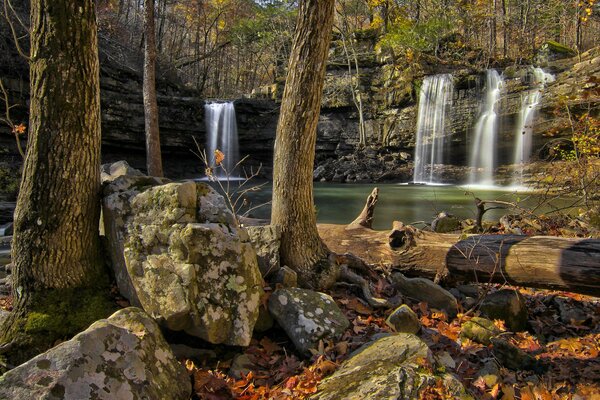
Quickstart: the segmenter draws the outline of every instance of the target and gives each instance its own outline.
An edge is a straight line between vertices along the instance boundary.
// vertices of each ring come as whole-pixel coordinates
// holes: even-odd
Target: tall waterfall
[[[454,90],[452,76],[448,74],[425,77],[420,92],[416,144],[413,182],[418,183],[440,183],[434,172],[434,165],[444,163],[445,150],[445,121],[447,106],[451,105]],[[425,169],[429,164],[429,174]]]
[[[234,168],[239,161],[238,136],[235,109],[233,102],[214,102],[205,104],[205,117],[207,136],[207,154],[209,165],[213,166],[215,163],[215,150],[220,150],[225,156],[222,165],[229,174],[233,173]],[[222,168],[217,168],[217,175],[223,175]]]
[[[521,107],[515,133],[515,143],[513,160],[514,164],[521,164],[520,172],[515,176],[515,180],[519,180],[515,184],[522,184],[522,164],[528,162],[531,156],[532,148],[532,135],[533,127],[541,98],[542,90],[546,84],[555,81],[554,75],[545,72],[540,68],[533,68],[532,73],[534,89],[531,90],[524,95],[521,100]]]
[[[499,73],[495,70],[487,70],[486,76],[485,98],[480,116],[474,128],[474,138],[470,150],[470,164],[471,170],[469,184],[494,185],[494,170],[496,166],[497,114],[497,105],[500,98],[503,80]]]

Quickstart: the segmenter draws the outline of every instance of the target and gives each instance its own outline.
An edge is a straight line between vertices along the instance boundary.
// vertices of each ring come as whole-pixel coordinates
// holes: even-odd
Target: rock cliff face
[[[407,63],[402,68],[374,52],[372,40],[367,40],[360,61],[360,77],[350,77],[344,59],[334,47],[330,58],[317,141],[316,167],[322,166],[318,179],[346,181],[403,180],[410,176],[412,155],[414,151],[419,92],[424,76],[441,73],[453,73],[455,89],[447,130],[451,139],[452,164],[465,165],[473,127],[480,111],[485,83],[485,71],[442,65],[434,60]],[[103,153],[104,163],[126,158],[135,168],[145,169],[144,123],[141,84],[141,60],[101,35],[100,40]],[[206,140],[203,100],[196,93],[185,88],[163,71],[158,81],[161,139],[166,175],[173,177],[196,177],[203,173],[201,162],[191,151],[197,151],[194,139],[203,146]],[[547,140],[543,134],[554,128],[564,126],[566,121],[553,115],[563,99],[573,106],[600,102],[600,96],[585,99],[582,93],[584,89],[597,84],[589,81],[589,77],[600,75],[600,49],[595,49],[574,58],[546,61],[544,67],[556,75],[556,81],[543,90],[540,114],[534,128],[534,150],[539,150]],[[264,165],[263,175],[269,177],[272,161],[272,154],[282,83],[258,89],[251,97],[235,100],[241,156],[249,155],[246,166]],[[503,72],[507,78],[500,102],[499,129],[499,163],[509,163],[522,96],[531,87],[527,67],[509,67]],[[0,58],[0,75],[11,94],[11,102],[22,104],[12,111],[17,122],[27,122],[28,74],[26,63],[18,58],[2,20],[0,26],[0,48],[9,56]],[[358,124],[359,116],[352,98],[351,83],[357,81],[364,108],[365,128],[369,150],[356,152],[359,142]],[[6,126],[0,126],[0,146],[6,150],[0,154],[0,163],[19,163],[15,142]],[[363,160],[365,165],[358,166],[359,171],[347,174],[344,165],[350,165],[352,157]]]

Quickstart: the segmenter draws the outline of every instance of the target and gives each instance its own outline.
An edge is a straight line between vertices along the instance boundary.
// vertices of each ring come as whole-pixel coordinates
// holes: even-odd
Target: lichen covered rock
[[[435,385],[437,381],[441,380],[451,393],[451,398],[472,399],[459,382],[450,375],[436,376],[420,367],[418,362],[425,360],[433,364],[432,354],[427,345],[415,335],[406,333],[400,333],[393,335],[387,336],[365,345],[359,349],[331,376],[322,381],[319,385],[317,394],[311,397],[312,400],[374,399],[387,400],[409,400],[419,398],[419,393],[428,386]]]
[[[132,307],[117,312],[107,319],[99,320],[74,338],[55,347],[8,372],[0,378],[0,398],[13,399],[43,398],[48,399],[189,399],[191,392],[191,384],[185,368],[177,361],[162,335],[158,326],[149,316],[139,309]]]
[[[280,255],[279,255],[281,236],[281,230],[278,226],[272,225],[268,225],[266,226],[251,226],[246,228],[249,234],[250,240],[256,251],[259,266],[262,276],[266,278],[277,273],[280,268]]]
[[[117,281],[127,279],[118,286],[128,288],[123,294],[133,291],[135,301],[164,327],[172,330],[183,331],[213,343],[222,343],[232,345],[248,345],[258,314],[259,301],[262,294],[262,281],[255,252],[244,229],[235,227],[233,214],[226,208],[224,198],[206,184],[189,181],[148,187],[144,190],[113,193],[104,199],[105,208],[111,209],[104,215],[113,219],[109,224],[114,232],[109,240],[118,242],[109,246],[117,252],[110,259],[122,260],[126,273],[117,274]]]
[[[350,323],[330,296],[326,294],[298,288],[287,288],[277,290],[270,296],[268,305],[270,312],[279,324],[283,328],[298,350],[306,355],[310,354],[310,349],[317,349],[319,340],[327,338],[335,340],[339,338],[348,327]]]
[[[469,339],[481,344],[488,345],[491,343],[491,338],[499,334],[500,331],[491,320],[479,317],[474,317],[469,321],[465,322],[462,326],[461,331],[461,337]]]

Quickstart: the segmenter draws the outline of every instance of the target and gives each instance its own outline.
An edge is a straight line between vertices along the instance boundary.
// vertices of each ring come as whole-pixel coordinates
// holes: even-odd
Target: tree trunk
[[[300,283],[306,286],[315,286],[315,277],[320,274],[325,267],[328,251],[318,235],[313,198],[313,186],[312,181],[317,131],[327,57],[331,38],[334,10],[334,0],[304,0],[300,3],[296,30],[282,102],[274,153],[272,224],[280,226],[282,230],[281,249],[281,262],[298,272]]]
[[[107,282],[99,253],[100,131],[99,71],[94,1],[31,0],[30,116],[28,149],[15,214],[13,246],[12,250],[14,310],[0,329],[0,335],[5,365],[12,366],[50,347],[58,339],[86,327],[92,321],[105,316],[91,311],[87,306],[102,304],[90,298],[104,295],[98,288]]]
[[[338,254],[351,253],[371,264],[386,265],[407,274],[432,278],[442,276],[445,280],[456,281],[464,280],[482,283],[486,282],[507,283],[522,286],[563,290],[596,296],[600,296],[600,239],[574,239],[555,237],[512,235],[474,235],[463,239],[457,234],[442,234],[423,231],[395,222],[393,232],[376,231],[364,228],[349,230],[343,225],[319,224],[319,231],[321,236],[330,249]]]
[[[162,177],[163,173],[159,132],[158,117],[158,108],[157,104],[155,76],[156,52],[155,21],[154,16],[154,0],[144,0],[144,19],[145,35],[144,58],[143,96],[145,120],[146,151],[147,163],[147,171],[150,176]]]

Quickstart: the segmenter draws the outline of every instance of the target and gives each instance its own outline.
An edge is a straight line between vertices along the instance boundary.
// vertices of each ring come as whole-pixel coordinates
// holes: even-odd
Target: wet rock
[[[222,343],[232,345],[248,345],[258,313],[259,300],[262,294],[262,281],[254,250],[244,229],[235,227],[233,216],[225,206],[225,199],[204,183],[189,182],[144,186],[154,178],[123,176],[117,178],[107,187],[126,187],[125,191],[117,191],[103,198],[105,224],[117,281],[121,293],[140,306],[166,328],[199,337],[212,343]],[[140,182],[144,187],[124,185],[124,180]]]
[[[421,324],[418,317],[411,308],[407,305],[402,305],[394,311],[389,316],[386,320],[386,324],[396,332],[409,333],[416,334],[421,328]]]
[[[286,288],[277,290],[270,296],[268,305],[270,313],[284,330],[300,352],[306,355],[310,355],[310,349],[317,349],[319,340],[326,338],[337,340],[349,326],[349,322],[332,298],[328,295],[314,291],[296,288]]]
[[[428,386],[436,384],[438,380],[444,381],[444,386],[448,388],[455,398],[470,399],[463,386],[454,378],[448,374],[442,377],[438,377],[420,368],[418,362],[423,359],[434,362],[430,351],[426,344],[415,335],[404,333],[400,333],[381,338],[360,348],[331,376],[319,383],[318,393],[309,398],[313,400],[372,399],[409,400],[420,398],[419,393]]]
[[[423,278],[406,278],[402,273],[394,273],[392,276],[392,283],[401,294],[408,297],[421,301],[427,302],[430,307],[443,310],[452,318],[457,315],[458,309],[458,304],[456,298],[449,292],[430,280]]]
[[[110,317],[96,322],[83,332],[8,372],[0,380],[0,398],[13,399],[41,398],[48,399],[149,399],[189,399],[191,395],[191,384],[185,368],[178,362],[162,335],[158,326],[149,316],[139,309],[133,307],[118,311]]]
[[[525,298],[517,291],[508,289],[504,289],[490,294],[485,297],[481,303],[480,310],[484,315],[490,319],[500,319],[504,321],[508,329],[516,332],[526,330],[528,322],[528,317]]]
[[[264,278],[277,273],[281,267],[279,254],[281,235],[281,230],[278,226],[271,225],[265,226],[252,226],[246,228],[251,242],[256,252],[259,268],[263,277]]]
[[[479,317],[474,317],[462,325],[461,332],[461,338],[466,338],[481,344],[488,345],[491,343],[491,338],[499,334],[500,330],[494,325],[493,321]]]
[[[477,298],[479,295],[479,287],[475,285],[468,284],[464,284],[462,285],[458,285],[457,284],[456,289],[461,292],[464,296],[469,297]]]
[[[445,212],[441,212],[443,213],[438,214],[436,218],[432,221],[431,228],[434,232],[441,233],[447,233],[456,231],[461,230],[461,221],[456,217],[452,215]]]

